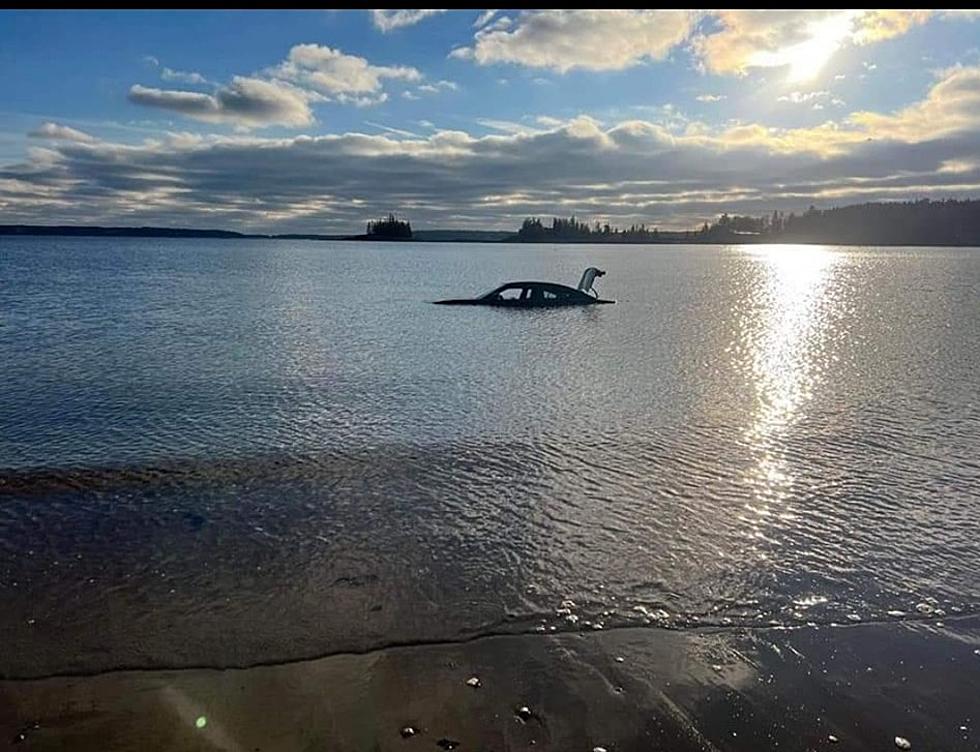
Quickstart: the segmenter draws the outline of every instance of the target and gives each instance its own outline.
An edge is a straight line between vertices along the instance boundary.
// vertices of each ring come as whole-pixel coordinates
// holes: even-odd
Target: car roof
[[[529,281],[515,281],[506,283],[495,289],[495,291],[508,288],[523,287],[535,287],[557,289],[574,292],[581,292],[581,291],[566,285],[551,282]]]

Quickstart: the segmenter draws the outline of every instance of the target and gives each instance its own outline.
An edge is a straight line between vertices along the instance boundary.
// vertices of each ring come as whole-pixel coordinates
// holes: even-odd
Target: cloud
[[[165,67],[161,69],[161,78],[166,81],[177,82],[191,84],[205,84],[209,83],[207,79],[199,73],[195,72],[188,72],[176,70]]]
[[[867,44],[903,35],[916,26],[924,24],[931,16],[931,11],[913,11],[880,10],[866,12],[856,20],[852,36],[855,43],[860,44]]]
[[[859,112],[851,115],[851,120],[869,131],[888,133],[891,137],[913,142],[917,142],[940,136],[969,131],[980,127],[980,66],[967,67],[957,66],[939,72],[937,81],[923,100],[892,114],[882,114],[871,112]]]
[[[829,98],[830,95],[828,91],[817,91],[805,92],[793,91],[786,95],[782,95],[777,98],[777,101],[784,102],[789,102],[798,104],[811,102],[817,100]]]
[[[383,80],[388,79],[415,83],[423,78],[417,69],[407,66],[378,66],[370,64],[365,58],[344,53],[337,49],[314,44],[301,44],[291,48],[287,60],[269,71],[272,76],[318,92],[342,103],[372,104],[384,101],[388,98],[383,92]]]
[[[701,102],[712,103],[724,100],[727,97],[724,95],[702,94],[697,96],[696,100]]]
[[[175,90],[164,90],[137,85],[131,87],[128,98],[136,104],[173,111],[200,121],[215,123],[227,123],[246,128],[266,127],[276,125],[295,127],[308,125],[315,121],[309,106],[310,97],[306,92],[285,84],[252,78],[236,76],[229,85],[221,87],[213,94]]]
[[[449,53],[452,58],[472,60],[481,65],[507,63],[536,68],[548,68],[563,73],[576,68],[591,70],[619,70],[631,67],[647,60],[661,60],[677,45],[685,39],[693,27],[695,15],[683,12],[637,11],[539,11],[522,13],[512,29],[492,26],[477,32],[472,47],[460,47]]]
[[[800,47],[823,35],[833,37],[846,35],[850,21],[834,12],[792,11],[722,11],[715,15],[715,20],[720,26],[719,30],[698,35],[693,41],[693,48],[703,67],[709,72],[719,74],[745,74],[750,67],[770,67],[789,64],[795,55],[800,53]],[[833,28],[829,35],[824,28],[828,23],[839,22],[842,28]],[[828,48],[838,43],[838,39],[830,38],[823,43]]]
[[[499,11],[497,10],[484,10],[474,23],[473,28],[480,28],[486,25]]]
[[[416,133],[402,129],[396,128],[372,121],[365,121],[366,125],[376,128],[385,132],[404,137],[418,138],[419,137]]]
[[[25,161],[0,167],[0,203],[9,222],[151,224],[291,232],[349,232],[376,213],[398,206],[417,226],[435,225],[515,227],[528,215],[604,216],[617,225],[643,222],[664,227],[693,226],[724,211],[758,213],[856,201],[980,194],[980,66],[944,70],[921,101],[890,113],[858,112],[808,128],[773,128],[757,122],[716,127],[674,116],[664,108],[646,118],[605,123],[583,116],[567,119],[541,116],[533,122],[483,121],[487,135],[436,129],[421,135],[375,123],[387,132],[277,138],[177,134],[139,144],[58,140],[31,150]]]
[[[94,137],[82,131],[63,125],[51,122],[46,122],[27,135],[32,138],[57,140],[72,141],[82,143],[92,143],[96,141]]]
[[[424,19],[433,15],[445,12],[444,10],[416,10],[401,9],[397,10],[371,10],[373,24],[384,33],[400,28],[417,24]]]
[[[704,30],[693,38],[692,47],[701,67],[707,72],[725,75],[745,75],[751,68],[789,67],[791,79],[800,80],[812,78],[838,49],[849,43],[864,45],[899,36],[928,20],[929,12],[875,11],[739,11],[718,11],[711,19],[718,28]]]
[[[301,127],[315,122],[310,103],[330,101],[362,107],[377,105],[388,100],[383,81],[395,80],[413,83],[423,80],[422,74],[417,69],[407,66],[375,66],[362,57],[347,54],[337,49],[313,44],[302,44],[292,47],[286,60],[253,76],[235,76],[230,84],[218,86],[213,93],[153,88],[137,84],[130,88],[129,100],[137,104],[165,109],[205,122],[230,124],[244,129],[274,126]],[[201,74],[163,68],[163,79],[195,84],[208,83]],[[450,82],[437,82],[436,87],[455,86]]]
[[[418,91],[422,93],[435,95],[443,91],[458,91],[459,87],[456,83],[448,80],[441,80],[431,84],[423,84],[418,87]]]

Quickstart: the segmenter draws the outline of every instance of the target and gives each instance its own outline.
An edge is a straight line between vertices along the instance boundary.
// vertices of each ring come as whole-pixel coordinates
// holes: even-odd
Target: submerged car
[[[577,289],[557,283],[530,281],[519,281],[507,283],[475,298],[433,301],[437,304],[450,305],[477,305],[527,308],[576,306],[614,303],[616,301],[600,299],[593,287],[594,279],[606,273],[594,267],[590,267],[584,272]]]

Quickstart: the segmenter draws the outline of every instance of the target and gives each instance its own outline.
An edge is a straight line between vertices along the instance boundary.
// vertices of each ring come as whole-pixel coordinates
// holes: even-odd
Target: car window
[[[502,300],[509,301],[517,301],[521,299],[523,291],[523,288],[519,287],[512,287],[510,288],[506,288],[498,292],[497,297]]]
[[[542,291],[542,296],[544,300],[549,301],[555,301],[559,299],[559,295],[553,290],[546,289]]]

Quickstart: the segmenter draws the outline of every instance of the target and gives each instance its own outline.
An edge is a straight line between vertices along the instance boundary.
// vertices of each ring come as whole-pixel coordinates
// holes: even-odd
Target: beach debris
[[[837,736],[830,734],[832,735],[828,735],[828,740],[832,743],[838,743],[839,741],[838,737],[835,737]]]
[[[445,750],[452,750],[459,746],[461,742],[447,738],[442,738],[436,742],[437,746]]]
[[[926,615],[933,614],[934,608],[931,604],[924,602],[919,602],[915,607],[918,612],[922,614]]]
[[[592,624],[592,628],[595,630],[602,630],[604,625],[600,622],[596,622]]]
[[[890,616],[898,618],[906,615],[904,611],[898,610],[890,610],[886,612]]]
[[[860,622],[861,620],[861,616],[857,614],[852,613],[847,615],[847,619],[853,622]]]
[[[910,742],[906,738],[899,736],[895,736],[894,742],[896,747],[902,750],[910,750],[912,746]]]
[[[196,718],[195,723],[195,727],[198,729],[204,729],[207,724],[207,720],[206,716],[202,715]]]
[[[592,752],[607,752],[606,748],[605,748],[601,746],[597,746],[593,748]]]
[[[626,659],[622,656],[618,656],[616,657],[615,658],[615,662],[620,663],[624,663]]]
[[[418,733],[417,729],[411,726],[405,726],[400,730],[400,734],[403,738],[407,739],[412,737]]]
[[[568,609],[573,609],[577,607],[574,601],[570,599],[564,599],[561,603],[561,608]]]
[[[28,727],[22,730],[15,735],[12,740],[12,744],[18,744],[27,740],[29,731],[40,729],[40,722],[34,720]]]
[[[980,649],[976,649],[972,652],[974,652],[974,654],[980,656]]]
[[[481,680],[477,676],[473,676],[466,680],[467,685],[473,688],[477,688],[481,687]]]
[[[515,713],[517,717],[524,721],[528,721],[532,718],[533,714],[529,707],[525,706],[521,706],[516,709]]]

